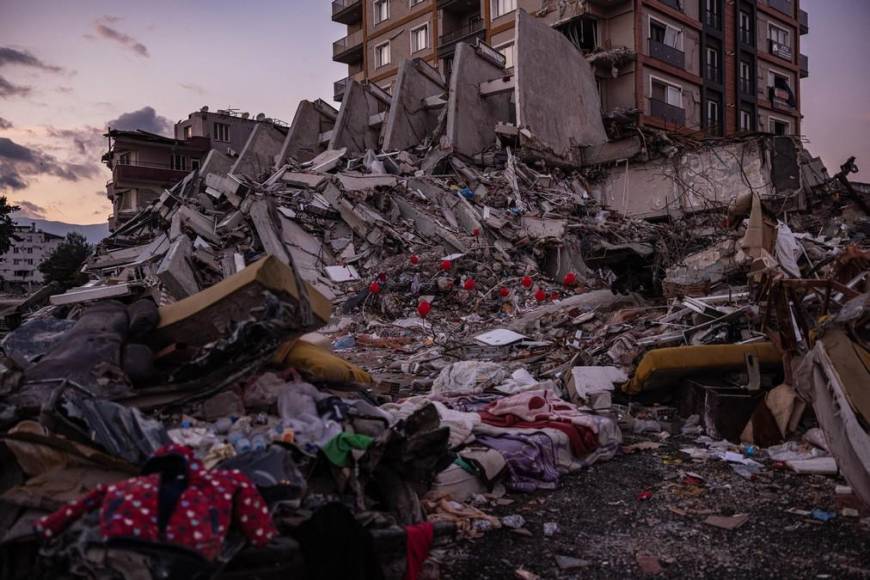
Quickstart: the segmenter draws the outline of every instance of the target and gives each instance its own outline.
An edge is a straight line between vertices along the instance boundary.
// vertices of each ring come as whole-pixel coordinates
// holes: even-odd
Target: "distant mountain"
[[[45,232],[56,235],[65,237],[69,232],[77,232],[85,236],[89,243],[96,244],[108,235],[108,223],[87,225],[71,224],[60,222],[22,217],[20,215],[12,214],[13,220],[20,225],[30,225],[35,223],[37,228]]]

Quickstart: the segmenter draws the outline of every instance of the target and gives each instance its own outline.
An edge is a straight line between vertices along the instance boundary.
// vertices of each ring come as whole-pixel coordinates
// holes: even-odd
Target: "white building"
[[[0,279],[5,287],[38,285],[43,282],[43,277],[38,267],[54,250],[63,241],[63,237],[47,233],[37,229],[34,223],[28,226],[16,225],[12,246],[9,251],[0,256]]]

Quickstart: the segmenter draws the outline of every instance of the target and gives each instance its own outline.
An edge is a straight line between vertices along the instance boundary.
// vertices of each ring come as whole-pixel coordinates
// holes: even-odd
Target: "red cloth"
[[[572,452],[577,457],[583,457],[587,455],[598,447],[598,440],[596,435],[590,428],[567,421],[550,420],[530,421],[525,421],[514,415],[494,415],[485,410],[479,413],[483,422],[496,427],[524,429],[542,429],[546,428],[559,430],[567,435]]]
[[[421,572],[423,565],[429,554],[434,535],[434,529],[431,522],[423,522],[418,524],[405,527],[407,540],[406,541],[407,548],[406,555],[407,560],[405,580],[416,580]]]
[[[220,470],[206,471],[187,446],[169,445],[157,451],[154,456],[181,455],[186,462],[188,482],[168,520],[164,534],[160,533],[158,522],[160,474],[156,473],[129,479],[113,485],[101,485],[82,498],[37,521],[34,528],[44,540],[56,536],[85,514],[98,509],[100,532],[104,538],[133,538],[146,541],[171,543],[193,550],[211,560],[219,555],[231,524],[237,524],[246,537],[256,546],[264,546],[276,533],[266,505],[253,483],[237,470]]]

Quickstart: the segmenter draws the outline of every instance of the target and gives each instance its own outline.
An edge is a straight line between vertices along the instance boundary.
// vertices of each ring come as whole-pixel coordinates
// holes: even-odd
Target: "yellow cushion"
[[[323,347],[301,340],[290,340],[281,345],[276,352],[272,361],[277,365],[287,368],[295,368],[308,375],[312,380],[336,383],[373,383],[372,377],[365,371],[359,367],[348,362]]]

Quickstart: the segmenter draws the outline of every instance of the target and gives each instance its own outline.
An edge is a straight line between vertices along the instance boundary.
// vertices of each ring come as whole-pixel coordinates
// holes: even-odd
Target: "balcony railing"
[[[718,66],[709,64],[705,66],[705,80],[715,83],[722,84],[721,75],[721,70]]]
[[[119,164],[114,167],[112,172],[114,185],[117,186],[122,183],[127,182],[144,182],[163,183],[170,185],[177,183],[187,175],[190,171],[172,169],[169,165],[153,164],[121,165]]]
[[[802,35],[808,34],[809,30],[808,19],[808,13],[804,10],[800,9],[798,16],[800,32],[801,36]]]
[[[363,31],[359,30],[333,43],[333,61],[342,62],[347,64],[362,59],[362,49]]]
[[[674,125],[685,126],[685,110],[681,108],[656,99],[650,98],[650,115],[663,120],[667,123]]]
[[[738,81],[738,86],[739,90],[742,95],[751,96],[755,96],[755,87],[752,80],[744,78],[740,78]]]
[[[334,85],[334,100],[339,103],[343,98],[347,87],[350,81],[350,77],[346,77],[335,82]]]
[[[482,39],[484,35],[484,24],[482,20],[474,20],[459,28],[448,32],[439,37],[438,44],[438,52],[441,57],[452,52],[458,42],[468,40],[472,38],[478,37]]]
[[[793,110],[793,106],[789,103],[787,94],[786,96],[781,89],[778,94],[776,87],[768,87],[768,97],[774,109],[777,109],[789,111]]]
[[[712,28],[716,30],[721,30],[721,13],[705,10],[704,13],[704,25],[709,28]]]
[[[755,46],[755,40],[753,32],[751,29],[741,28],[739,30],[739,36],[740,42],[748,46]]]
[[[799,58],[800,64],[800,78],[808,78],[808,56],[804,54],[800,54]]]
[[[332,7],[332,21],[339,22],[345,24],[350,24],[358,22],[362,19],[362,0],[335,0],[331,3]]]
[[[768,0],[768,4],[770,7],[790,16],[793,16],[794,13],[792,0]]]
[[[791,47],[787,45],[779,43],[770,38],[769,43],[769,52],[773,55],[786,60],[791,61],[793,56]]]
[[[680,50],[650,38],[649,45],[650,56],[663,61],[678,68],[685,68],[685,56],[684,52]]]
[[[480,11],[480,4],[479,0],[437,0],[437,8],[442,9],[446,11],[460,13],[468,12],[474,10]]]

